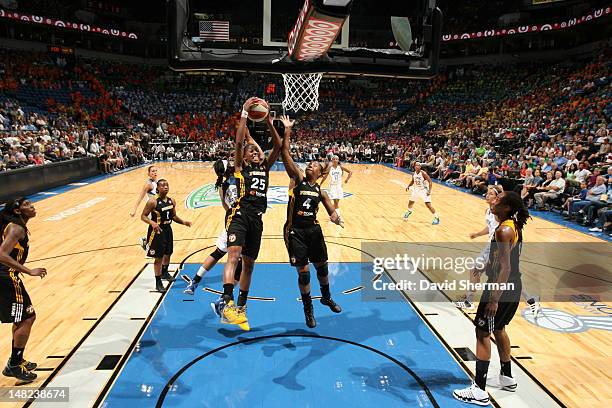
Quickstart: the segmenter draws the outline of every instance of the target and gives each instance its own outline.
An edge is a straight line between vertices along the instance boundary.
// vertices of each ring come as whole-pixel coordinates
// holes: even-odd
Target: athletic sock
[[[162,265],[162,275],[168,274],[168,271],[169,265]]]
[[[491,362],[482,360],[476,360],[476,369],[475,382],[477,386],[483,390],[485,390],[488,371],[489,363]]]
[[[205,266],[200,266],[196,274],[196,278],[195,276],[194,280],[197,280],[198,283],[204,275],[208,272],[204,267]]]
[[[241,289],[240,288],[237,304],[237,306],[245,306],[247,302],[247,299],[249,291],[245,291]]]
[[[162,283],[161,280],[161,276],[155,276],[155,278],[156,284],[161,283]]]
[[[320,285],[322,297],[327,299],[331,298],[330,289],[330,285],[328,284],[324,285],[322,284]]]
[[[512,377],[511,368],[511,362],[509,361],[507,362],[500,362],[501,364],[501,371],[502,375],[509,377]]]
[[[475,294],[475,292],[470,290],[471,291],[467,291],[466,295],[466,299],[471,303],[473,303]]]
[[[196,274],[193,279],[193,281],[195,284],[199,284],[199,283],[202,279],[202,277]]]
[[[16,366],[20,364],[23,360],[23,356],[24,348],[17,348],[13,346],[12,348],[12,352],[9,363],[12,366]]]
[[[304,307],[311,306],[312,306],[312,300],[310,292],[306,293],[301,293],[301,297],[302,301]]]
[[[227,302],[234,299],[233,291],[234,289],[234,284],[229,283],[223,285],[223,297],[226,302]]]

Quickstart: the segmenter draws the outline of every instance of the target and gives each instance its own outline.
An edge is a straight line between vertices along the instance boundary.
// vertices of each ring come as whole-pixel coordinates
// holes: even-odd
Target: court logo
[[[612,316],[586,316],[574,315],[558,309],[546,308],[542,308],[539,314],[535,317],[527,307],[522,312],[522,316],[530,323],[542,328],[559,332],[568,333],[578,333],[593,329],[612,331]]]
[[[215,190],[214,185],[215,184],[209,183],[191,192],[186,199],[186,208],[191,209],[197,209],[222,205],[218,190]],[[288,190],[288,186],[269,186],[267,193],[267,199],[268,207],[274,205],[287,204],[289,199]],[[352,194],[348,193],[344,193],[344,198],[350,197]]]

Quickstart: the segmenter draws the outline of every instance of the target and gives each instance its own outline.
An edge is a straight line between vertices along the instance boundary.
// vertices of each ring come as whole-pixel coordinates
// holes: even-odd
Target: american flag
[[[199,32],[201,40],[224,41],[229,41],[229,21],[199,21]]]

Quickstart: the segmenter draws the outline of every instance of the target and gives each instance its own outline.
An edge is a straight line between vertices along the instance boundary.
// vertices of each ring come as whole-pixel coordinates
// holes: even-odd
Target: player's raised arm
[[[294,124],[294,121],[290,120],[288,116],[283,115],[280,118],[285,128],[284,134],[282,142],[281,155],[286,171],[290,178],[293,180],[301,181],[303,177],[302,173],[298,167],[295,163],[290,154],[290,137],[292,128]]]
[[[272,118],[268,115],[267,120],[266,118],[267,125],[273,140],[273,148],[266,160],[266,166],[268,170],[271,168],[278,158],[280,154],[280,143],[277,143],[281,140],[276,129],[273,124]]]
[[[250,106],[252,105],[256,98],[253,97],[248,99],[244,104],[236,135],[235,148],[235,171],[238,172],[242,170],[242,165],[244,154],[245,138],[248,131],[246,127],[246,121],[248,117],[248,111]]]
[[[335,209],[333,204],[326,191],[321,190],[321,196],[322,202],[332,222],[344,228],[344,223],[342,219]]]

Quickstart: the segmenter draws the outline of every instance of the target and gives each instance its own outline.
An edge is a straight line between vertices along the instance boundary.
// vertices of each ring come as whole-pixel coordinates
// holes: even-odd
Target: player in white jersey
[[[322,186],[328,176],[330,177],[329,194],[329,198],[333,200],[335,210],[340,215],[339,203],[344,195],[342,185],[344,172],[349,173],[344,183],[348,183],[348,182],[352,175],[352,171],[341,165],[338,156],[334,155],[330,164],[321,181]]]
[[[437,225],[440,221],[438,216],[431,204],[432,181],[429,175],[421,169],[421,164],[417,162],[414,167],[415,169],[412,179],[405,191],[411,190],[411,196],[408,204],[408,208],[404,215],[404,220],[407,220],[412,213],[412,208],[416,199],[421,199],[432,213],[434,218],[431,225]]]
[[[139,196],[130,214],[131,217],[134,217],[137,211],[140,204],[145,196],[147,196],[150,198],[155,196],[158,194],[157,189],[158,172],[157,167],[153,166],[148,166],[147,173],[148,177],[140,192]],[[147,241],[148,241],[146,237],[141,237],[140,244],[143,250],[147,251]],[[168,278],[168,276],[164,276],[164,279]]]
[[[485,198],[488,205],[485,214],[486,227],[479,231],[475,232],[469,234],[470,240],[481,236],[488,235],[488,240],[485,246],[474,262],[476,266],[470,273],[470,283],[474,284],[480,282],[480,277],[485,267],[488,262],[490,250],[490,243],[497,227],[499,223],[496,217],[491,211],[491,206],[497,196],[503,192],[503,187],[499,185],[489,185]],[[455,301],[455,305],[459,308],[468,310],[474,308],[474,299],[475,291],[471,290],[467,290],[466,295]]]

